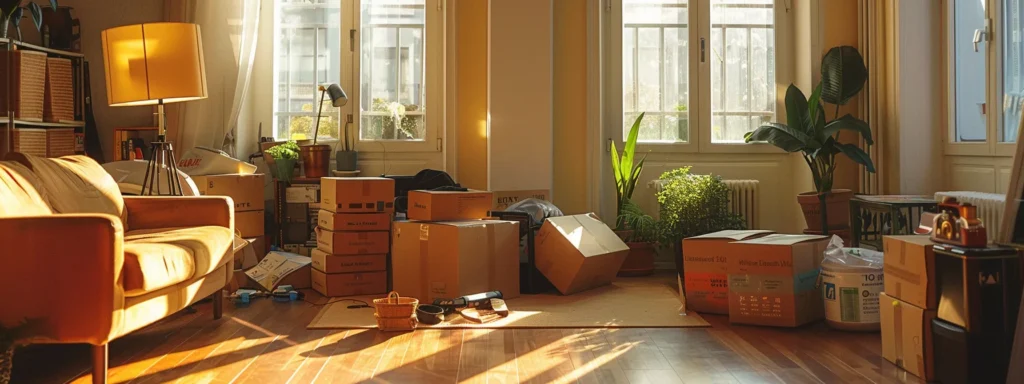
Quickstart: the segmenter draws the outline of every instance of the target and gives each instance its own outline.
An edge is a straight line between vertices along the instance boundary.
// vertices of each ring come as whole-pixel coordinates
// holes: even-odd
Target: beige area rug
[[[711,326],[694,311],[680,315],[681,304],[675,279],[662,276],[646,278],[623,278],[608,286],[566,296],[555,293],[534,295],[525,295],[505,301],[510,312],[509,317],[482,324],[472,322],[457,314],[448,315],[446,321],[436,325],[419,324],[421,328],[675,328]],[[321,310],[309,325],[308,329],[359,329],[376,328],[373,308],[347,308],[357,303],[336,298]],[[374,297],[352,297],[372,304]]]

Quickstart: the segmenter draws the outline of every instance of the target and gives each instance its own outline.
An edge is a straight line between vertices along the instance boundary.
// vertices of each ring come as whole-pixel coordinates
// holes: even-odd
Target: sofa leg
[[[108,362],[108,344],[102,345],[92,345],[92,370],[93,384],[107,384]]]
[[[213,310],[214,320],[218,320],[222,317],[223,307],[223,301],[224,299],[223,290],[218,290],[212,295],[213,305]]]

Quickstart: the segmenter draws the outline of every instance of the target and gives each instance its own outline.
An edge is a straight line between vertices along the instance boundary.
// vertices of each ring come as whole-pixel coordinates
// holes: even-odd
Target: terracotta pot
[[[319,145],[312,145],[300,146],[300,157],[303,163],[304,174],[306,178],[320,178],[329,176],[331,146],[321,144]]]
[[[835,189],[826,194],[827,220],[828,229],[842,229],[849,228],[850,222],[850,201],[853,196],[852,191],[844,189]],[[809,231],[821,232],[821,227],[820,202],[819,195],[815,192],[805,192],[797,196],[798,201],[801,206],[807,225]]]
[[[620,269],[617,275],[623,277],[631,277],[651,275],[654,271],[655,248],[654,243],[646,242],[630,242],[628,244],[630,251]]]
[[[616,231],[612,231],[621,239],[619,240],[625,241],[631,237],[634,231],[632,230],[614,230]]]

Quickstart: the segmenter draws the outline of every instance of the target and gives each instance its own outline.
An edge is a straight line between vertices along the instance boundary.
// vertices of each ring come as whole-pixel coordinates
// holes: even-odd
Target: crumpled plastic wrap
[[[534,198],[528,198],[510,205],[505,211],[515,211],[530,214],[533,219],[534,223],[541,223],[545,219],[551,217],[559,217],[564,215],[560,209],[552,203],[548,201]]]
[[[881,271],[883,267],[883,253],[868,249],[861,248],[843,247],[844,244],[841,238],[833,235],[824,253],[824,258],[822,265],[842,266],[852,268],[866,268],[875,269]]]

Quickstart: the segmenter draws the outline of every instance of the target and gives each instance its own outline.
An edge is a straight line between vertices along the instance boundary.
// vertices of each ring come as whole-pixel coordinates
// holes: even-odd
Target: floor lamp
[[[207,87],[200,29],[195,23],[150,23],[110,28],[101,32],[108,101],[109,106],[133,106],[158,105],[158,139],[151,143],[152,153],[148,163],[141,195],[182,195],[182,188],[178,176],[173,148],[166,136],[164,104],[203,99],[207,98]],[[161,172],[166,172],[166,190],[162,188]]]

